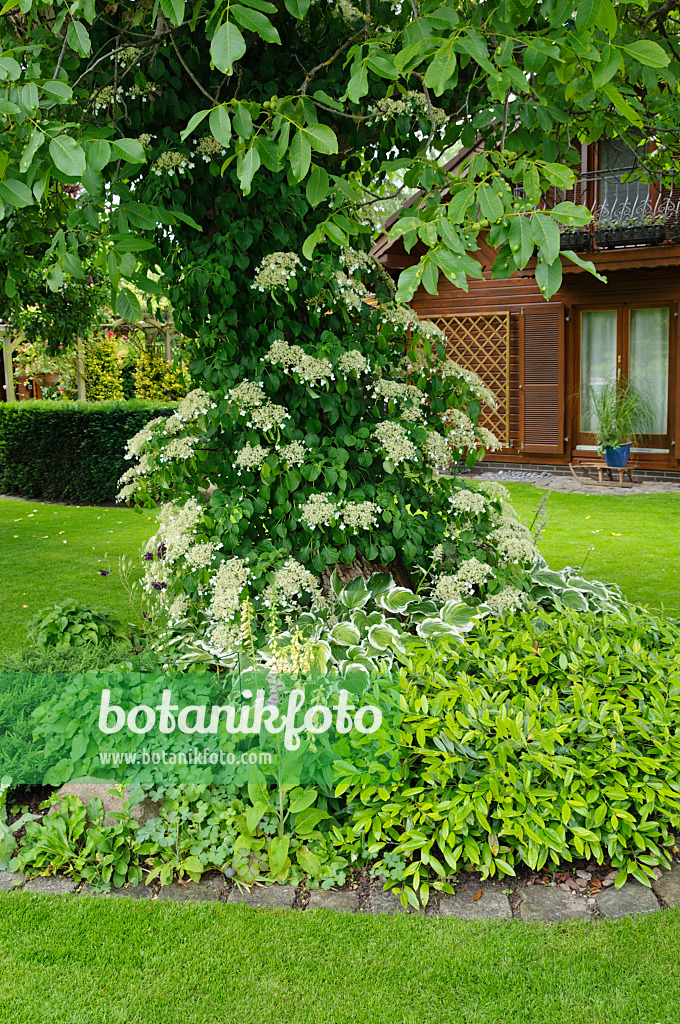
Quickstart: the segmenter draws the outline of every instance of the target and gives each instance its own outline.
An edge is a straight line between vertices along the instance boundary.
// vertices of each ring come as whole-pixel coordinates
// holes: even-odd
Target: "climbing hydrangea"
[[[291,278],[295,277],[302,264],[298,256],[291,252],[283,252],[279,251],[270,254],[263,259],[258,268],[251,287],[262,292],[278,287],[286,287]]]
[[[377,425],[374,431],[374,436],[381,445],[386,455],[396,466],[405,461],[415,461],[418,457],[418,450],[409,437],[404,427],[394,422],[384,422]]]

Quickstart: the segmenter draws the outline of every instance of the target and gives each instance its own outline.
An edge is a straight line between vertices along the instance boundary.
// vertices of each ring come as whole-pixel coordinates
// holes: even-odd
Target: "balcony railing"
[[[579,252],[635,246],[646,246],[680,243],[680,189],[674,189],[671,195],[635,178],[627,181],[620,180],[635,174],[635,167],[605,171],[582,172],[572,189],[553,188],[543,196],[542,208],[551,208],[566,200],[585,206],[593,213],[593,221],[585,227],[565,228],[561,235],[561,248]],[[521,197],[524,191],[519,187],[515,193]]]

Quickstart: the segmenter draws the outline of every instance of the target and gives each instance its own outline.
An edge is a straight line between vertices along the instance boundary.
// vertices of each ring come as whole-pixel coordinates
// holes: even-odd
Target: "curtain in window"
[[[597,422],[592,405],[593,392],[598,396],[604,384],[615,377],[617,365],[617,310],[596,310],[581,313],[581,431],[594,432],[597,428]]]
[[[630,310],[629,379],[647,399],[652,407],[654,419],[651,434],[666,434],[668,414],[668,366],[669,344],[669,308],[651,308]]]

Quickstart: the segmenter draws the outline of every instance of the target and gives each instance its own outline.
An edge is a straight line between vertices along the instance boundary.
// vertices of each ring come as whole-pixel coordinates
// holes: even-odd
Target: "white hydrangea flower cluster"
[[[381,507],[375,503],[370,501],[359,502],[361,503],[344,502],[342,506],[342,521],[339,525],[341,530],[347,529],[355,532],[361,530],[368,530],[378,525],[377,514],[382,511]]]
[[[433,321],[423,320],[410,307],[394,302],[380,304],[380,317],[381,323],[388,324],[395,329],[405,332],[410,331],[417,332],[421,337],[430,341],[446,341],[446,335]]]
[[[263,596],[265,605],[269,607],[289,604],[304,591],[309,592],[320,603],[323,599],[319,585],[315,576],[294,559],[288,559],[282,567],[275,571],[272,582],[265,590]]]
[[[311,529],[338,524],[341,530],[368,530],[378,525],[376,515],[382,511],[381,507],[375,503],[370,501],[359,502],[345,501],[334,501],[332,496],[324,493],[311,494],[300,511],[300,519]]]
[[[170,436],[177,434],[182,428],[182,421],[177,414],[173,414],[165,421],[162,434]]]
[[[436,128],[440,129],[448,123],[448,116],[445,111],[440,108],[433,106],[431,116],[427,99],[423,92],[409,91],[399,99],[383,98],[370,107],[370,119],[366,122],[369,127],[395,119],[400,116],[407,116],[412,117],[420,115],[433,118]]]
[[[452,448],[458,451],[468,448],[475,448],[477,444],[477,439],[473,422],[463,411],[454,407],[449,407],[442,416],[442,421],[447,430],[447,438]]]
[[[176,414],[177,419],[183,422],[187,422],[191,420],[197,419],[199,415],[205,414],[211,409],[216,408],[216,403],[214,403],[209,395],[201,388],[197,388],[188,393],[180,402]]]
[[[510,611],[522,607],[524,600],[524,595],[518,588],[511,586],[507,586],[497,594],[486,597],[485,601],[494,616],[501,617]]]
[[[397,402],[401,406],[405,406],[399,410],[399,417],[409,422],[418,422],[422,420],[422,407],[426,400],[426,396],[418,387],[398,381],[379,377],[374,383],[372,393],[374,397],[383,399],[386,405],[390,400]]]
[[[125,66],[132,64],[138,59],[142,51],[138,47],[131,46],[123,49],[116,55],[119,62]]]
[[[364,355],[359,350],[351,350],[343,352],[338,361],[339,368],[346,373],[350,373],[354,372],[358,378],[361,373],[371,373],[370,364]]]
[[[193,569],[200,569],[209,566],[212,560],[215,551],[222,548],[221,542],[214,543],[205,541],[194,544],[187,550],[185,557],[186,564]]]
[[[218,622],[231,622],[239,609],[242,592],[250,577],[250,570],[244,559],[234,557],[227,560],[221,564],[212,580],[212,588],[213,592],[209,607],[209,613],[212,619]]]
[[[311,529],[332,525],[338,518],[342,508],[332,501],[328,495],[323,493],[313,493],[307,499],[305,503],[300,509],[300,519]]]
[[[376,273],[387,286],[391,293],[394,291],[394,282],[385,269],[375,258],[368,253],[361,250],[356,250],[349,247],[345,247],[340,250],[340,259],[347,272],[350,276],[354,276],[358,273]]]
[[[168,608],[168,626],[176,625],[185,615],[189,607],[189,600],[188,596],[184,594],[180,594],[173,599]]]
[[[536,560],[536,549],[530,532],[525,526],[514,519],[504,517],[504,523],[489,534],[488,540],[496,549],[501,560],[519,564]]]
[[[225,157],[227,152],[225,148],[212,136],[208,135],[201,138],[198,143],[196,149],[196,155],[200,157],[206,163],[210,163],[212,159]]]
[[[426,442],[422,446],[422,450],[427,464],[440,473],[444,472],[449,469],[452,459],[452,453],[451,446],[447,438],[435,431],[430,429]]]
[[[363,283],[354,277],[339,271],[334,279],[334,282],[338,289],[341,297],[348,309],[360,310],[363,304],[371,294]]]
[[[307,353],[298,345],[289,345],[284,341],[274,341],[264,361],[268,361],[281,365],[290,372],[297,373],[301,380],[310,385],[315,385],[319,383],[328,384],[329,380],[335,379],[332,365],[328,359],[315,357]]]
[[[490,498],[500,501],[508,501],[510,496],[506,487],[498,481],[488,480],[479,480],[474,482],[478,490],[485,494]]]
[[[173,437],[167,445],[159,451],[159,461],[165,463],[176,460],[185,460],[193,457],[197,440],[189,437]]]
[[[497,400],[495,396],[483,382],[477,373],[469,369],[462,366],[453,360],[447,359],[438,370],[439,374],[444,378],[448,376],[455,376],[461,378],[466,381],[477,398],[484,404],[488,405],[493,409],[497,408]]]
[[[170,175],[183,176],[196,166],[190,156],[175,150],[167,150],[159,155],[153,163],[151,169],[156,176]]]
[[[303,266],[298,256],[291,252],[278,251],[264,257],[257,270],[251,287],[262,292],[277,287],[286,287],[290,279],[296,276],[298,268]]]
[[[307,453],[307,449],[304,443],[300,440],[291,442],[286,445],[276,447],[281,459],[289,466],[301,466],[305,461]]]
[[[154,436],[154,428],[165,421],[165,417],[158,417],[151,420],[132,437],[127,443],[125,458],[129,460],[140,456],[144,447]]]
[[[245,381],[230,390],[227,394],[228,401],[238,406],[240,415],[250,417],[246,426],[258,428],[266,432],[274,427],[280,426],[290,416],[285,407],[271,403],[263,393],[263,382],[253,382]]]
[[[203,513],[202,507],[195,498],[189,498],[182,507],[176,502],[167,503],[161,506],[158,517],[159,528],[156,534],[149,540],[143,559],[147,567],[147,573],[157,573],[159,560],[164,565],[172,564],[185,555],[190,546],[194,543],[197,527]]]
[[[242,470],[260,469],[268,453],[266,449],[259,445],[253,445],[247,444],[237,452],[235,461],[232,466],[238,470],[237,475],[240,476]]]
[[[488,500],[484,495],[478,492],[462,489],[453,493],[449,499],[449,503],[451,510],[459,513],[466,513],[477,517],[488,509]]]
[[[355,22],[359,20],[365,19],[366,15],[360,10],[354,6],[347,0],[336,0],[335,5],[336,10],[340,13],[342,17],[346,22],[351,23]]]
[[[142,87],[133,84],[128,88],[110,85],[105,86],[92,95],[93,112],[97,114],[107,110],[115,104],[126,98],[134,100],[139,100],[143,105],[159,93],[156,84],[151,82]]]
[[[149,454],[143,454],[136,465],[129,467],[118,480],[118,484],[120,488],[116,496],[116,501],[121,502],[125,501],[135,494],[139,486],[140,478],[146,475],[152,471],[151,458]]]
[[[418,450],[411,440],[405,428],[398,423],[386,421],[377,425],[374,431],[373,435],[381,445],[386,455],[396,466],[405,461],[415,461],[418,457]]]
[[[484,427],[478,427],[479,443],[488,451],[494,452],[500,450],[503,446],[502,442],[488,429]]]
[[[479,561],[476,557],[472,557],[463,563],[454,574],[440,576],[434,588],[432,596],[436,599],[446,601],[460,601],[465,594],[473,594],[475,587],[483,587],[494,574],[492,567]]]

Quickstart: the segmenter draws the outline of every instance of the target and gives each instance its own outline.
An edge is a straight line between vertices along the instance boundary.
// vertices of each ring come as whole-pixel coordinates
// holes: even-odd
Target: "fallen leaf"
[[[622,534],[620,533],[611,532],[611,535],[614,536],[622,536]]]
[[[591,884],[591,888],[598,891],[602,889],[603,888],[602,883],[600,879],[592,879]]]
[[[589,515],[584,518],[587,520],[593,518]]]
[[[473,901],[477,901],[481,899],[483,895],[483,890],[479,889],[473,898]]]

